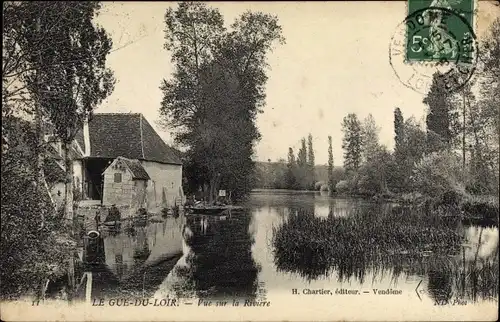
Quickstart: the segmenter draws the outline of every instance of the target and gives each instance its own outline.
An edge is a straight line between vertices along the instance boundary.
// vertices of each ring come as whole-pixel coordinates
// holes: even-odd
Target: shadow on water
[[[294,273],[309,281],[324,277],[334,276],[339,283],[355,281],[363,285],[368,276],[373,280],[389,275],[394,284],[409,277],[421,277],[426,283],[426,293],[437,304],[449,304],[470,301],[498,299],[498,228],[492,227],[463,226],[459,220],[427,213],[419,213],[415,210],[382,204],[374,204],[370,207],[354,207],[352,211],[338,213],[335,209],[335,201],[329,203],[328,215],[320,214],[308,204],[304,207],[289,206],[286,216],[281,216],[281,222],[273,227],[272,245],[275,265],[278,271]]]
[[[205,300],[217,299],[272,300],[274,295],[300,286],[340,288],[347,282],[351,287],[366,290],[396,287],[407,292],[409,300],[411,296],[426,298],[439,305],[465,301],[498,300],[498,227],[465,226],[456,217],[399,207],[391,204],[310,194],[261,193],[250,198],[243,212],[231,215],[217,216],[190,215],[167,219],[161,223],[150,223],[144,227],[125,228],[118,232],[105,234],[96,248],[102,252],[93,257],[93,262],[83,273],[92,272],[91,298],[164,298],[168,297]],[[80,281],[80,298],[89,300],[89,294],[84,291],[86,282],[83,277]],[[419,292],[415,295],[415,287],[419,287]]]
[[[257,280],[259,268],[252,257],[251,248],[254,241],[249,231],[251,216],[247,211],[230,217],[206,216],[192,216],[188,217],[185,230],[185,239],[188,251],[185,264],[175,268],[177,275],[182,278],[183,282],[175,288],[178,297],[190,297],[195,296],[201,299],[208,299],[237,298],[251,299],[255,298],[259,287]]]
[[[117,232],[103,232],[99,238],[91,239],[85,242],[86,247],[83,255],[84,267],[84,273],[77,292],[77,298],[89,300],[87,292],[89,288],[91,299],[126,298],[148,298],[152,296],[162,282],[171,271],[182,254],[182,229],[185,222],[184,215],[179,218],[167,218],[164,222],[148,224],[144,227],[135,227],[131,229],[124,229]]]

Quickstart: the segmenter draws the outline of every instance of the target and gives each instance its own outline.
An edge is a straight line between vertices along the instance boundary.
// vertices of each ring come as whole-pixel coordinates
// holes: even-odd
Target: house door
[[[111,163],[112,159],[90,158],[86,160],[85,165],[87,185],[87,195],[89,199],[96,200],[102,200],[103,190],[103,173],[110,163]]]

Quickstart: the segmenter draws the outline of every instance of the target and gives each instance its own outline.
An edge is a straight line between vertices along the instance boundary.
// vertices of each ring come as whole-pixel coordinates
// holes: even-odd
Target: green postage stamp
[[[441,82],[446,91],[452,92],[461,89],[473,76],[479,56],[476,35],[474,30],[476,9],[474,0],[409,0],[407,5],[408,14],[397,28],[392,38],[389,50],[390,64],[399,80],[406,86],[422,94],[427,93],[433,81]]]
[[[473,58],[474,52],[474,0],[408,0],[408,16],[406,20],[407,32],[407,40],[406,57],[408,61],[443,61],[471,63]]]

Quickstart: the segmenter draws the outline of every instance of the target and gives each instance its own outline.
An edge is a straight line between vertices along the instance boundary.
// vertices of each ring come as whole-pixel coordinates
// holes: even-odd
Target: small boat
[[[187,206],[186,205],[185,210],[192,214],[216,215],[217,215],[225,211],[232,210],[236,210],[243,209],[242,207],[227,205],[216,205],[212,206]]]
[[[103,226],[109,229],[120,229],[121,227],[121,222],[119,221],[107,221],[102,223]]]
[[[193,206],[191,207],[185,207],[185,210],[193,214],[218,214],[226,209],[224,206]]]

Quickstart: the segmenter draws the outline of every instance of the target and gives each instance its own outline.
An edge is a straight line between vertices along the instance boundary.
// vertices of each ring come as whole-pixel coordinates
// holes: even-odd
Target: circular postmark
[[[461,14],[449,9],[437,7],[430,7],[417,10],[410,15],[399,25],[391,40],[389,51],[390,64],[399,80],[406,86],[420,93],[425,94],[429,91],[433,81],[437,81],[446,91],[453,92],[463,87],[472,77],[476,67],[478,56],[478,47],[476,37],[470,24]]]

